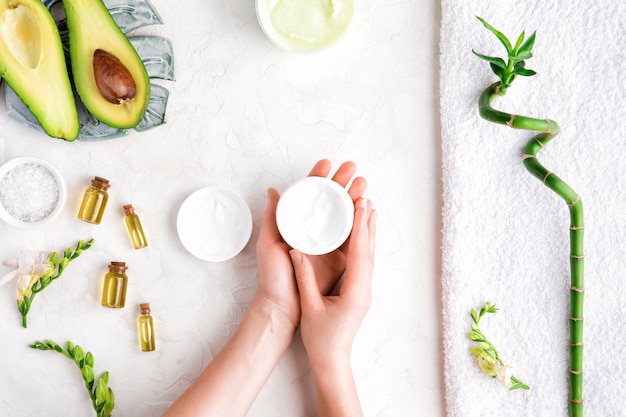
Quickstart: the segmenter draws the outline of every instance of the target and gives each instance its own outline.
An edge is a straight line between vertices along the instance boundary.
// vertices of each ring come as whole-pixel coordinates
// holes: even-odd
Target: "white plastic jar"
[[[301,179],[290,185],[284,192],[279,200],[276,213],[277,226],[281,235],[287,244],[303,253],[311,255],[319,255],[328,253],[340,247],[346,240],[350,234],[354,219],[354,204],[347,191],[337,183],[327,178],[311,176]]]

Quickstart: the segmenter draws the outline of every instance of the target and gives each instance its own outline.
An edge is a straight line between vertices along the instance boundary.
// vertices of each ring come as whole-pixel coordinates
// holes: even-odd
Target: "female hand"
[[[301,304],[301,334],[313,369],[326,366],[335,367],[350,363],[350,356],[353,340],[371,302],[371,283],[373,271],[376,214],[369,200],[361,198],[355,204],[355,218],[351,236],[347,249],[345,267],[345,276],[338,295],[327,296],[325,291],[319,285],[320,278],[319,271],[315,267],[315,259],[294,250],[290,252],[298,286]]]
[[[301,303],[301,334],[310,362],[317,392],[319,417],[356,417],[363,416],[352,372],[350,358],[353,341],[371,302],[371,283],[373,267],[376,213],[368,200],[360,198],[355,204],[355,219],[346,254],[345,276],[338,295],[326,296],[325,291],[320,288],[318,270],[315,269],[314,259],[295,250],[290,252],[295,272]]]
[[[280,196],[275,189],[268,189],[268,201],[256,247],[258,266],[258,286],[255,301],[277,310],[288,320],[295,330],[300,322],[300,301],[293,268],[289,253],[291,248],[281,238],[276,223],[276,207]],[[332,290],[343,273],[345,266],[345,253],[349,245],[349,241],[340,248],[326,255],[313,257],[311,261],[320,290],[325,294]],[[356,173],[356,165],[352,162],[346,162],[339,167],[331,179],[345,188]],[[357,176],[353,181],[348,191],[354,202],[361,198],[367,185],[365,179]],[[325,177],[329,175],[332,166],[328,160],[320,160],[311,170],[309,176],[318,176]]]

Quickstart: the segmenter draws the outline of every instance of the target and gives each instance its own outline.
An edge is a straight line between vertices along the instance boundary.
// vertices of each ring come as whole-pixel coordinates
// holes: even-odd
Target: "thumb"
[[[297,250],[293,249],[290,252],[291,259],[300,296],[301,304],[306,305],[313,305],[319,303],[321,299],[321,295],[314,272],[313,268],[308,258]]]

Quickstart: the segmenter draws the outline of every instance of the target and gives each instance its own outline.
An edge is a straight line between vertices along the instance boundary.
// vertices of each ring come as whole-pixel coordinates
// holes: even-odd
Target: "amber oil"
[[[109,266],[109,272],[105,275],[101,302],[102,306],[112,308],[123,308],[125,304],[126,294],[128,279],[126,272],[128,268],[124,262],[112,262]]]
[[[108,199],[108,189],[110,186],[109,181],[101,177],[96,176],[91,182],[91,186],[86,189],[83,198],[78,214],[78,219],[95,224],[100,224]]]
[[[154,332],[153,319],[149,312],[151,312],[150,308],[149,303],[141,303],[140,306],[140,315],[138,321],[139,334],[141,350],[145,352],[154,351],[155,349],[155,337]]]
[[[148,245],[142,225],[139,216],[135,212],[135,210],[132,204],[128,204],[123,206],[125,214],[125,222],[132,244],[135,249],[139,249],[147,247]]]

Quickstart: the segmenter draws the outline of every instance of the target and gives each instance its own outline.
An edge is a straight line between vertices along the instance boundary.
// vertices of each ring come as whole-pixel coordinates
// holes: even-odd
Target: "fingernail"
[[[298,265],[301,264],[302,260],[302,254],[298,251],[294,249],[293,249],[289,252],[290,254],[291,258],[294,265]]]
[[[357,208],[361,208],[366,209],[368,205],[368,201],[366,198],[362,198],[357,201]]]

